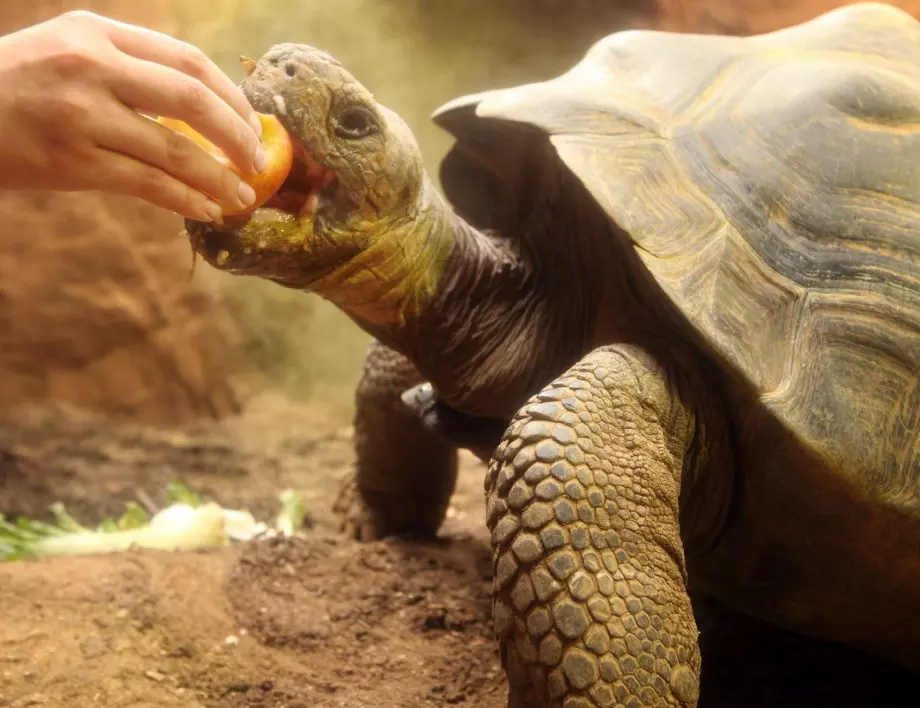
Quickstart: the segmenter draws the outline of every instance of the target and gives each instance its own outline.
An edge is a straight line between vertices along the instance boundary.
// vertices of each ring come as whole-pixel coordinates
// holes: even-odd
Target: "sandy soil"
[[[0,565],[0,707],[13,708],[61,706],[263,708],[505,706],[506,687],[491,634],[489,606],[490,557],[482,510],[482,466],[467,459],[448,519],[437,543],[402,538],[362,545],[338,536],[329,508],[351,463],[350,430],[336,425],[319,411],[266,397],[238,420],[171,431],[123,425],[66,410],[39,411],[0,426],[0,511],[41,515],[53,500],[63,500],[81,519],[94,520],[119,511],[123,502],[144,493],[160,504],[165,483],[180,477],[205,496],[249,509],[262,518],[275,512],[277,491],[290,486],[303,493],[314,520],[304,539],[263,542],[206,553],[174,554],[148,552]],[[703,706],[866,706],[914,704],[919,681],[859,655],[776,632],[729,614],[699,599],[704,656]]]

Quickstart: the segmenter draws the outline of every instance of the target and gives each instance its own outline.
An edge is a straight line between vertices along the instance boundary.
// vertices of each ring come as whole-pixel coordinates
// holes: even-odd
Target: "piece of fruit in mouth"
[[[262,129],[262,145],[268,157],[268,165],[261,173],[254,175],[244,175],[225,153],[186,123],[176,119],[160,117],[156,120],[163,125],[183,134],[220,162],[240,175],[242,179],[252,187],[256,195],[255,203],[245,208],[219,201],[225,217],[247,214],[264,205],[277,194],[291,173],[294,163],[294,144],[290,135],[276,116],[268,114],[257,113]]]

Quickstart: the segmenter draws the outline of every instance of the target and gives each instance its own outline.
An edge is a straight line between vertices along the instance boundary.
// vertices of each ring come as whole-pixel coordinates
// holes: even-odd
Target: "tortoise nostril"
[[[296,73],[297,70],[295,65],[291,63],[287,63],[285,66],[285,72],[289,77],[293,77]]]

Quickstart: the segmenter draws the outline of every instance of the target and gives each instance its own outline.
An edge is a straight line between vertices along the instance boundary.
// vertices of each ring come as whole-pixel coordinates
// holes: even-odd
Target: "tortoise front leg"
[[[354,430],[357,461],[355,475],[345,485],[335,505],[345,532],[361,540],[374,540],[384,536],[410,532],[431,536],[435,535],[443,520],[456,482],[458,463],[456,446],[424,428],[417,415],[402,402],[401,394],[423,381],[415,368],[403,355],[375,341],[371,346],[357,387]]]
[[[684,457],[693,438],[694,414],[676,397],[661,368],[649,355],[633,347],[619,346],[595,350],[520,409],[494,455],[486,483],[488,524],[492,535],[494,572],[493,618],[510,687],[509,706],[520,708],[603,708],[615,706],[695,706],[698,700],[700,664],[697,629],[686,588],[687,574],[678,523],[678,506]]]

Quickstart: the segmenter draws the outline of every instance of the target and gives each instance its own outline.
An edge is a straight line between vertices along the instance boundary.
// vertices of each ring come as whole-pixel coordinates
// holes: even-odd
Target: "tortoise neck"
[[[392,232],[386,238],[405,255],[395,258],[403,264],[392,271],[413,280],[410,288],[391,281],[389,291],[401,293],[400,317],[374,321],[352,308],[343,307],[361,328],[383,343],[408,357],[426,379],[432,382],[444,400],[473,412],[493,404],[484,400],[489,380],[500,381],[508,376],[503,364],[512,362],[504,353],[513,344],[523,344],[542,302],[533,267],[515,249],[513,240],[476,229],[456,213],[426,177],[424,202],[412,227]]]
[[[438,290],[447,262],[457,245],[449,211],[426,175],[414,209],[390,219],[385,225],[373,224],[373,228],[357,234],[362,245],[357,254],[310,283],[309,289],[332,302],[347,313],[364,329],[370,331],[386,342],[429,307]],[[336,236],[333,229],[328,229],[332,240],[346,240]]]
[[[509,419],[530,395],[584,354],[597,338],[599,309],[613,264],[609,219],[568,183],[553,173],[544,177],[548,184],[522,206],[530,212],[529,218],[512,220],[508,227],[520,232],[500,233],[478,229],[458,215],[427,178],[422,205],[411,226],[380,237],[391,244],[392,257],[403,264],[392,272],[409,273],[426,287],[410,289],[414,298],[400,321],[374,322],[350,312],[358,324],[381,342],[407,356],[444,402],[469,415]],[[400,291],[395,282],[390,290]]]

